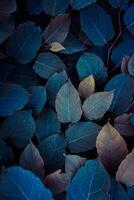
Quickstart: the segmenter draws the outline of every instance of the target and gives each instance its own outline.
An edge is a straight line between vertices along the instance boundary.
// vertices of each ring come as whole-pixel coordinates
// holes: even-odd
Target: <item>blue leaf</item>
[[[14,166],[9,168],[8,168],[2,172],[2,173],[0,177],[0,199],[9,200],[49,200],[53,200],[53,198],[51,192],[46,188],[44,186],[40,179],[37,177],[31,172],[27,170],[22,169],[21,167]]]
[[[111,196],[110,200],[129,200],[128,194],[127,193],[120,183],[119,183],[113,178],[111,178]]]
[[[103,8],[96,4],[89,6],[81,10],[81,27],[82,29],[88,37],[93,43],[94,45],[99,46],[103,46],[108,43],[107,42],[113,38],[115,33],[113,25],[110,17],[107,13]]]
[[[101,130],[101,127],[95,123],[91,122],[80,122],[71,126],[67,129],[65,133],[66,139],[67,145],[68,143],[68,148],[70,149],[71,153],[78,153],[87,151],[93,149],[96,145],[96,139],[100,130]]]
[[[63,71],[59,73],[57,73],[57,72],[50,77],[46,84],[46,87],[48,99],[48,103],[53,106],[55,106],[55,102],[57,94],[60,88],[64,85],[68,78],[66,73],[67,72]]]
[[[37,137],[39,141],[55,133],[60,133],[61,129],[60,124],[58,120],[55,112],[51,109],[46,109],[44,110],[43,110],[36,122],[36,137]]]
[[[128,186],[127,189],[128,194],[129,198],[129,200],[133,200],[134,198],[134,186]]]
[[[122,8],[130,1],[128,0],[108,0],[112,7],[115,8]]]
[[[18,110],[22,109],[27,103],[29,99],[29,94],[25,89],[18,85],[14,84],[8,84],[0,83],[0,116],[7,116],[11,115],[17,111]]]
[[[81,168],[77,173],[70,184],[67,190],[67,200],[73,200],[74,198],[78,200],[101,200],[110,200],[110,194],[109,196],[110,186],[110,179],[108,174],[102,165],[98,160],[90,160],[86,162],[85,166],[81,167]]]
[[[15,12],[17,8],[16,0],[1,0],[0,3],[0,12],[8,13],[9,14]]]
[[[38,50],[39,50],[41,43],[41,38],[40,31],[38,27],[36,27],[34,23],[29,21],[30,22],[26,22],[18,26],[17,31],[13,33],[10,37],[7,42],[7,53],[8,55],[16,58],[16,60],[22,64],[25,64],[33,60],[36,55]]]
[[[3,123],[0,128],[0,138],[7,140],[8,140],[13,144],[18,147],[21,148],[25,147],[30,140],[33,136],[35,132],[35,122],[32,116],[32,111],[30,110],[22,111],[20,111],[9,117],[7,117]]]
[[[2,12],[0,12],[0,44],[4,42],[12,33],[13,32],[15,27],[14,22],[12,16],[6,14]]]
[[[51,173],[59,169],[63,169],[62,168],[64,164],[64,159],[65,159],[63,154],[65,153],[65,140],[63,136],[59,134],[55,134],[48,137],[42,141],[40,142],[38,147],[41,155],[44,160],[47,172]]]
[[[10,163],[13,159],[13,153],[11,148],[7,146],[5,142],[4,141],[0,139],[0,163],[5,166],[6,165]]]
[[[47,79],[56,72],[59,72],[67,67],[65,65],[62,61],[58,56],[51,53],[41,53],[37,58],[33,67],[34,71],[41,77],[45,79]]]
[[[105,89],[105,91],[109,91],[114,90],[114,97],[112,103],[112,104],[109,110],[115,114],[119,115],[123,114],[128,111],[129,107],[130,109],[132,98],[133,100],[134,88],[134,81],[131,76],[130,76],[126,74],[120,74],[115,76],[106,84]]]
[[[1,64],[0,62],[0,82],[4,82],[7,81],[10,75],[14,69],[16,67],[14,65],[2,62]]]
[[[28,90],[31,95],[28,103],[27,107],[33,109],[36,113],[40,113],[45,105],[47,100],[47,96],[46,89],[44,86],[32,86],[34,87],[30,87]]]
[[[64,2],[63,4],[63,0],[48,0],[50,1],[46,0],[42,0],[42,4],[44,12],[49,15],[54,16],[65,13],[65,12],[67,9],[69,5],[69,0],[64,0]]]
[[[124,16],[124,22],[126,26],[126,27],[129,31],[131,33],[134,35],[134,4],[132,4],[126,11],[125,15]]]
[[[43,0],[26,0],[26,7],[29,13],[32,15],[34,14],[37,15],[41,14],[43,10],[41,2]]]
[[[88,53],[86,53],[82,55],[79,59],[77,63],[76,67],[79,77],[80,81],[81,80],[89,76],[89,75],[93,75],[93,76],[95,80],[98,84],[105,82],[107,78],[107,71],[105,67],[104,68],[104,63],[102,59],[96,55],[94,54]]]
[[[96,2],[96,0],[71,0],[70,3],[73,9],[75,10],[79,10],[83,8]]]

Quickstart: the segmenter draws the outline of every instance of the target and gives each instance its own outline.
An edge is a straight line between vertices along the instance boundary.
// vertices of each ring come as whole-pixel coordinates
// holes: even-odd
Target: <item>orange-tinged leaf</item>
[[[121,162],[126,156],[128,153],[128,151],[126,143],[122,137],[116,129],[110,125],[109,121],[101,130],[97,138],[96,142],[96,146],[98,154],[101,160],[105,167],[109,168],[109,169],[118,167]]]

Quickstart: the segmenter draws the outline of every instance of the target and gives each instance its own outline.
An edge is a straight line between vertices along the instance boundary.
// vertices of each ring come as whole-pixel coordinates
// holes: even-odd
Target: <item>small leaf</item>
[[[121,67],[121,68],[122,73],[128,73],[128,68],[129,58],[130,60],[129,56],[124,56],[122,60]]]
[[[67,191],[67,200],[73,200],[74,198],[79,200],[83,200],[88,199],[86,200],[97,199],[101,200],[103,199],[110,200],[109,192],[110,190],[110,179],[108,174],[102,165],[98,160],[90,160],[86,162],[85,166],[81,167],[81,168],[77,173],[70,184]]]
[[[110,92],[98,92],[94,94],[93,94],[86,99],[82,107],[83,110],[85,115],[88,120],[96,120],[101,119],[104,115],[109,109],[111,105],[114,95],[114,92],[112,91]]]
[[[116,168],[126,156],[128,153],[128,151],[126,143],[122,137],[120,135],[117,130],[112,127],[108,122],[101,130],[97,138],[96,142],[96,146],[98,154],[104,165],[105,166],[110,169],[114,167]]]
[[[55,18],[51,20],[49,24],[46,28],[43,34],[45,42],[46,43],[48,43],[50,45],[55,42],[57,42],[61,44],[63,43],[67,36],[68,35],[71,21],[70,16],[68,14],[65,14],[57,16]]]
[[[47,79],[56,72],[59,72],[66,68],[65,64],[62,61],[59,57],[51,53],[41,53],[37,58],[33,67],[34,71],[41,77],[45,79]]]
[[[57,42],[53,42],[51,45],[50,51],[51,50],[53,52],[58,52],[62,50],[66,50],[65,49],[61,44]]]
[[[134,148],[131,153],[129,153],[126,157],[121,163],[116,174],[116,180],[126,185],[127,186],[133,186],[134,184],[134,177],[133,173],[134,165]]]
[[[92,75],[89,76],[80,82],[78,89],[79,95],[82,97],[86,99],[86,98],[94,93],[95,89],[95,83],[94,79]]]
[[[71,0],[70,3],[73,9],[75,10],[79,10],[83,8],[96,2],[96,0],[83,0],[85,1],[81,0]]]
[[[124,114],[122,115],[121,115],[115,118],[114,122],[114,126],[119,133],[124,136],[134,136],[134,125],[132,125],[130,119],[131,121],[131,114]]]
[[[25,89],[18,85],[14,84],[8,84],[0,83],[0,116],[8,116],[13,114],[18,110],[22,109],[27,103],[29,99],[29,94]]]
[[[38,177],[34,176],[35,175],[31,172],[27,170],[22,169],[21,167],[14,166],[9,168],[8,168],[1,173],[0,178],[0,199],[11,200],[21,200],[25,199],[30,200],[35,200],[35,196],[36,198],[36,200],[45,200],[45,199],[49,200],[53,200],[52,194],[51,193],[43,184]]]
[[[7,146],[5,142],[4,141],[0,139],[0,164],[4,165],[5,166],[10,163],[11,163],[11,162],[13,159],[13,153],[11,148]]]
[[[55,103],[56,113],[57,111],[57,116],[60,122],[64,123],[68,123],[70,122],[74,123],[79,121],[81,117],[82,113],[81,107],[81,103],[79,95],[77,91],[74,87],[71,82],[67,82],[62,86],[57,95]]]
[[[39,50],[41,43],[41,37],[39,27],[36,27],[34,23],[30,21],[28,21],[18,26],[17,30],[11,35],[7,42],[7,52],[8,56],[15,57],[18,62],[22,64],[25,64],[33,60],[36,55],[38,50]],[[17,45],[14,45],[15,44]]]
[[[9,14],[15,12],[17,8],[16,0],[1,0],[0,3],[0,12],[8,13]]]
[[[13,144],[18,147],[21,148],[25,147],[30,140],[33,136],[35,132],[35,122],[32,116],[32,111],[30,110],[22,110],[24,111],[20,111],[11,116],[7,117],[2,125],[1,124],[0,131],[0,138],[2,138],[6,140],[8,140]]]
[[[43,10],[42,6],[42,2],[41,4],[42,0],[26,0],[26,7],[27,11],[31,14],[30,15],[36,14],[34,15],[38,15],[41,14]]]
[[[55,133],[60,133],[61,129],[60,123],[57,118],[56,113],[51,109],[47,108],[42,111],[42,112],[39,116],[36,122],[36,132],[35,134],[39,141]]]
[[[83,31],[87,36],[93,43],[95,45],[100,47],[105,45],[109,41],[113,38],[115,33],[111,18],[110,17],[106,11],[103,8],[96,4],[93,4],[81,10],[80,16],[81,18],[81,27]]]
[[[128,64],[128,71],[130,75],[134,76],[134,53],[130,58]]]
[[[79,77],[80,81],[81,80],[89,76],[90,75],[92,75],[94,78],[96,83],[99,84],[104,83],[106,81],[107,77],[107,71],[105,67],[104,68],[104,63],[101,58],[97,56],[94,54],[88,53],[86,53],[82,55],[79,59],[77,63],[76,67]]]
[[[63,136],[59,134],[55,134],[46,138],[40,142],[38,148],[45,163],[46,168],[45,168],[48,173],[51,173],[59,169],[62,169],[64,164],[64,158],[63,154],[65,153],[65,140]]]
[[[128,6],[128,10],[127,8],[125,15],[124,16],[124,22],[126,26],[126,27],[129,31],[131,33],[134,35],[134,4],[132,4],[129,8]]]
[[[78,153],[87,151],[93,149],[95,146],[97,136],[101,128],[100,126],[95,123],[91,122],[80,122],[71,126],[67,129],[65,133],[66,139],[66,141],[68,145],[68,147],[72,154],[73,153]]]

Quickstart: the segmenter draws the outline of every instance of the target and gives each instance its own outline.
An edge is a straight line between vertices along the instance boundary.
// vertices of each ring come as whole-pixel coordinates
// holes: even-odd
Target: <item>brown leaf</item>
[[[60,43],[56,42],[53,42],[51,45],[50,50],[54,52],[58,52],[62,50],[65,50],[64,45],[63,47]]]
[[[43,179],[44,178],[45,172],[43,168],[44,166],[44,162],[38,150],[35,145],[31,142],[26,146],[26,147],[22,153],[19,161],[19,165],[22,167],[31,171],[35,174],[39,176],[39,177]]]
[[[122,60],[121,67],[121,71],[124,73],[128,73],[128,68],[129,56],[124,56]]]
[[[117,130],[118,130],[121,135],[128,136],[134,136],[134,126],[131,124],[130,119],[131,118],[131,114],[125,114],[121,115],[115,118],[114,125],[114,126],[116,129]]]
[[[85,98],[85,99],[89,96],[94,93],[95,89],[95,81],[92,75],[89,76],[80,82],[78,89],[78,91],[81,97]]]
[[[123,183],[127,186],[129,186],[134,185],[134,150],[133,148],[132,152],[127,155],[127,156],[121,163],[116,174],[116,180]]]
[[[115,128],[113,128],[108,122],[101,130],[97,138],[96,145],[97,151],[100,158],[105,166],[106,167],[110,169],[111,168],[118,167],[118,166],[121,162],[126,156],[128,153],[128,151],[126,143],[122,137]]]

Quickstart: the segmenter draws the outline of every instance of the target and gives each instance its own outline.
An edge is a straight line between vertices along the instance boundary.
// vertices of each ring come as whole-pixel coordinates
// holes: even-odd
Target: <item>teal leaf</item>
[[[98,160],[90,160],[86,162],[85,166],[81,167],[81,168],[76,174],[69,186],[67,190],[67,200],[73,200],[74,198],[78,200],[101,200],[110,200],[110,194],[109,196],[110,186],[110,179],[108,174],[102,165]]]
[[[70,122],[74,123],[79,121],[81,117],[82,113],[81,105],[81,101],[79,95],[79,94],[70,81],[66,83],[60,88],[60,89],[57,95],[55,103],[56,113],[57,111],[57,116],[60,122],[64,123],[68,123]]]
[[[58,56],[51,53],[41,53],[37,58],[34,64],[33,68],[36,73],[41,77],[45,79],[47,79],[56,72],[59,72],[66,68],[65,64],[63,62]]]
[[[13,159],[13,153],[11,148],[7,146],[5,142],[4,141],[0,139],[0,164],[5,166],[6,165],[10,163],[11,163],[11,162]]]
[[[32,111],[30,110],[29,110],[20,111],[11,116],[7,117],[3,123],[0,128],[0,138],[7,140],[8,140],[13,144],[18,147],[21,148],[25,147],[30,140],[33,136],[35,132],[35,122],[32,116]]]
[[[129,31],[131,33],[134,35],[134,4],[132,4],[129,8],[128,6],[128,10],[127,8],[125,15],[124,16],[124,22],[126,26],[126,27]]]
[[[110,17],[106,11],[103,8],[96,4],[93,4],[81,10],[81,27],[84,32],[94,45],[99,46],[104,46],[109,41],[113,38],[115,33],[111,18]]]
[[[93,149],[96,145],[96,139],[98,135],[101,128],[100,126],[93,122],[80,122],[71,126],[67,129],[65,133],[66,139],[67,144],[69,149],[71,152],[72,153],[78,153],[87,151]]]
[[[70,3],[73,9],[75,10],[79,10],[83,8],[96,2],[96,0],[71,0]]]

